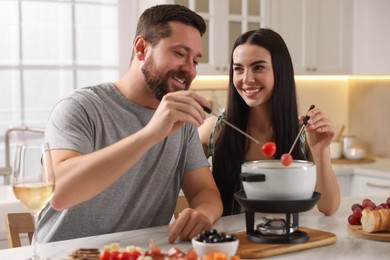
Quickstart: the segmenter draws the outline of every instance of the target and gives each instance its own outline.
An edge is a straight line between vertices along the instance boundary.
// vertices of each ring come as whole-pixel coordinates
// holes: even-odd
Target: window
[[[6,130],[10,125],[45,126],[50,111],[58,100],[77,88],[109,81],[117,80],[119,76],[118,9],[118,0],[0,0],[0,86],[1,90],[0,101],[0,135],[2,139]]]
[[[45,127],[49,114],[55,103],[75,89],[108,81],[116,81],[128,68],[132,50],[131,45],[137,19],[138,2],[131,0],[0,0],[0,153],[0,170],[5,164],[4,136],[7,129],[11,126]]]

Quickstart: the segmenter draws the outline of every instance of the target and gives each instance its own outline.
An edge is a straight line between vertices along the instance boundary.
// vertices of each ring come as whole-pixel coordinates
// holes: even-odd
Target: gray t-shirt
[[[39,242],[48,242],[102,234],[169,224],[174,210],[184,174],[196,169],[209,165],[201,146],[197,130],[194,126],[186,123],[180,130],[158,143],[148,150],[134,166],[129,169],[113,184],[104,191],[91,199],[66,210],[56,211],[48,205],[42,212],[39,222],[37,238]],[[48,121],[45,135],[51,149],[70,149],[85,154],[104,148],[136,132],[145,126],[154,114],[155,110],[145,108],[132,103],[121,94],[111,82],[99,85],[76,90],[73,94],[57,103],[52,112]]]

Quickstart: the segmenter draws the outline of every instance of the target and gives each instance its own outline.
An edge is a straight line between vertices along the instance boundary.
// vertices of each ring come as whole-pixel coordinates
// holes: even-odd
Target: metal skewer
[[[261,145],[262,143],[256,139],[240,129],[234,125],[227,121],[219,115],[213,112],[210,108],[203,106],[202,106],[205,112],[206,112],[220,118],[222,121],[223,122],[237,131],[242,134],[256,143],[256,144]]]
[[[297,141],[302,133],[304,129],[306,124],[310,117],[307,115],[306,115],[303,121],[303,123],[298,134],[297,135],[288,153],[288,154],[292,154],[291,153],[297,142]],[[311,109],[315,108],[315,105],[311,105],[308,111],[313,110]]]

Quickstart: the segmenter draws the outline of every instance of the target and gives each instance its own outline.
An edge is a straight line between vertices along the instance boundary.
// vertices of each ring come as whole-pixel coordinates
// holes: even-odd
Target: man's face
[[[176,22],[171,22],[172,34],[171,36],[160,40],[154,47],[150,48],[145,58],[145,62],[142,68],[146,83],[152,92],[158,100],[161,100],[164,95],[170,92],[182,90],[188,90],[192,81],[196,75],[196,67],[201,57],[202,43],[200,33],[193,27]]]

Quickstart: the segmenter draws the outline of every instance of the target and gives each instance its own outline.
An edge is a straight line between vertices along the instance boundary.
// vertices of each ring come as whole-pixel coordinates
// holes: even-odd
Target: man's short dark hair
[[[150,8],[146,9],[140,17],[139,21],[137,26],[136,35],[141,35],[154,46],[158,43],[160,39],[165,38],[170,36],[172,32],[169,23],[172,22],[179,22],[196,28],[202,36],[206,31],[206,25],[204,19],[199,15],[193,11],[186,7],[181,5],[167,5],[157,5]]]

